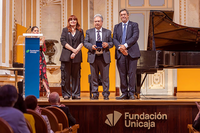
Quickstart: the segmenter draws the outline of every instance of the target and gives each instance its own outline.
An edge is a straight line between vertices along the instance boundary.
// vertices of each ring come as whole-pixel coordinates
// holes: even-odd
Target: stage
[[[61,102],[70,108],[70,112],[76,119],[78,124],[80,124],[79,133],[140,133],[144,132],[155,133],[153,132],[160,133],[188,133],[187,124],[192,124],[192,123],[198,111],[196,106],[195,101],[200,101],[200,99],[196,98],[186,97],[178,98],[175,96],[143,96],[139,99],[133,100],[116,100],[114,95],[108,100],[104,100],[102,96],[97,100],[92,100],[88,97],[81,97],[81,100],[64,100],[61,96]],[[40,97],[38,100],[39,106],[45,107],[49,105],[47,97]]]

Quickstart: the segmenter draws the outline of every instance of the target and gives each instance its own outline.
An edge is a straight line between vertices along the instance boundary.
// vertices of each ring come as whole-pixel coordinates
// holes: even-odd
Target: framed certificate
[[[102,48],[102,41],[96,41],[96,44],[97,48]]]

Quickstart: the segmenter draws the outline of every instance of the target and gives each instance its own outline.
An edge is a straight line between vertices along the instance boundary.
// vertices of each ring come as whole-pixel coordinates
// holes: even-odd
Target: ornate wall
[[[149,10],[174,10],[174,21],[180,24],[189,26],[198,27],[200,20],[199,15],[200,9],[199,11],[200,4],[199,0],[117,0],[119,1],[113,0],[57,0],[52,2],[45,5],[42,0],[1,0],[2,4],[2,20],[0,24],[2,24],[1,35],[0,40],[0,66],[5,66],[7,67],[12,66],[13,54],[13,46],[16,42],[15,37],[15,21],[23,26],[27,27],[36,25],[40,27],[41,31],[47,39],[54,39],[59,41],[62,28],[67,25],[67,19],[71,14],[75,14],[78,18],[84,32],[89,28],[93,28],[93,18],[94,14],[99,13],[103,15],[104,19],[103,27],[109,29],[113,31],[114,25],[120,22],[118,13],[120,9],[127,8],[130,12],[130,20],[135,21],[139,23],[140,33],[139,44],[141,50],[145,50],[147,45],[148,28],[149,16]],[[143,87],[142,92],[144,94],[167,94],[171,95],[173,92],[173,87],[177,86],[176,78],[177,76],[177,70],[163,70],[153,75],[149,75]],[[53,59],[56,64],[56,69],[50,74],[48,70],[48,77],[50,82],[54,84],[54,83],[59,84],[60,80],[60,73],[59,68],[60,64],[59,59],[61,46],[59,43],[54,46],[57,51]],[[112,69],[111,71],[116,71],[116,73],[109,78],[116,79],[116,84],[113,86],[119,87],[119,78],[118,74],[117,69]],[[83,72],[90,73],[89,64],[86,65],[81,68],[86,71]],[[81,79],[86,79],[88,75],[83,73]],[[83,62],[87,62],[87,55],[84,55]],[[0,70],[0,74],[5,74],[5,71]],[[88,88],[88,82],[87,84],[85,88]],[[115,62],[114,58],[112,62]],[[88,92],[88,89],[84,90]],[[51,68],[49,66],[49,71]],[[114,56],[114,52],[112,55]],[[115,63],[111,65],[115,65]]]

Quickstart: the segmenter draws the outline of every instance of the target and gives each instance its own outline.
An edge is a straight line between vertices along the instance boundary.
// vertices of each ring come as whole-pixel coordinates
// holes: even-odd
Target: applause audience
[[[36,97],[32,95],[30,95],[26,97],[25,100],[25,104],[28,110],[29,109],[33,110],[39,113],[40,115],[41,113],[39,105],[38,107],[38,102]],[[53,133],[52,129],[51,131],[51,126],[47,116],[45,115],[41,115],[44,119],[45,120],[47,125],[48,133]]]
[[[4,119],[4,120],[8,122],[12,129],[13,129],[14,133],[30,133],[30,132],[27,126],[23,113],[17,109],[13,108],[14,105],[17,100],[18,96],[17,91],[15,87],[11,85],[5,85],[0,88],[0,117]]]
[[[195,118],[194,123],[193,121],[193,126],[196,130],[200,131],[200,103],[199,102],[195,102],[199,111]]]
[[[75,119],[71,114],[68,107],[62,104],[60,104],[60,98],[58,93],[56,92],[52,92],[49,96],[49,102],[51,105],[52,106],[58,107],[59,108],[63,110],[67,116],[68,117],[69,125],[70,126],[72,126],[76,124],[76,120]]]

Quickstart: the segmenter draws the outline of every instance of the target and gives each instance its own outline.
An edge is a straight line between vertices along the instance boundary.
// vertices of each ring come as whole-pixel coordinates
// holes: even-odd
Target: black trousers
[[[66,96],[70,97],[73,96],[80,96],[80,70],[81,68],[80,63],[72,63],[72,61],[68,62],[61,62],[61,81],[62,93],[63,97]],[[69,86],[72,85],[71,87]]]
[[[120,84],[121,92],[126,95],[128,94],[131,95],[129,96],[134,95],[135,91],[136,78],[136,74],[137,64],[138,58],[131,58],[129,55],[127,56],[122,55],[117,61],[117,65],[120,77]]]

